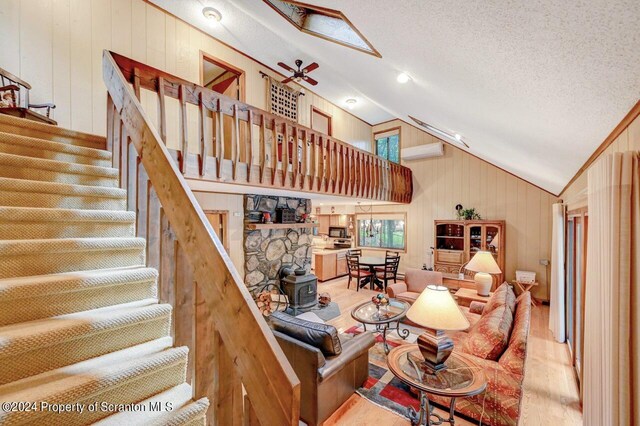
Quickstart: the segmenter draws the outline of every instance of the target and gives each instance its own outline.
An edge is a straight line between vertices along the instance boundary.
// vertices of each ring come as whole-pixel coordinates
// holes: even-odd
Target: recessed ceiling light
[[[345,102],[350,110],[354,109],[355,105],[357,104],[357,100],[353,98],[350,98],[345,101]]]
[[[402,84],[404,84],[410,81],[411,79],[411,78],[407,73],[403,72],[397,76],[397,81]]]
[[[216,23],[221,21],[222,17],[221,13],[216,9],[212,7],[206,7],[202,9],[202,11],[203,15],[208,19]]]

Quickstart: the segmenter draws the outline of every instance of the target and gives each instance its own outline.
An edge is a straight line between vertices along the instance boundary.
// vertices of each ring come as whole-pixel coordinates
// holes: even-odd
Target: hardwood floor
[[[519,426],[536,426],[544,424],[563,425],[582,425],[582,417],[578,395],[578,390],[566,345],[555,342],[547,326],[549,311],[548,306],[539,305],[532,310],[532,323],[529,340],[521,418]],[[383,425],[402,426],[411,424],[408,420],[378,406],[355,394],[325,422],[325,426],[340,425],[356,426],[361,425]],[[340,278],[319,284],[318,292],[330,292],[332,299],[340,306],[341,315],[329,322],[341,331],[357,324],[351,317],[350,313],[353,308],[378,293],[364,289],[356,292],[352,281],[351,289],[347,289],[347,278]],[[475,425],[463,419],[456,419],[456,425],[461,426]]]

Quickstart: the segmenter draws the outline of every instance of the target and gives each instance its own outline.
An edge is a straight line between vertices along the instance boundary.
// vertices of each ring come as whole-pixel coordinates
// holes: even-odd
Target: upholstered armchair
[[[402,282],[391,284],[387,287],[387,294],[391,297],[413,303],[424,289],[431,284],[442,285],[443,281],[443,275],[439,272],[429,271],[418,269],[412,269],[410,268],[406,270],[405,275],[404,282]]]
[[[335,327],[325,324],[318,318],[312,322],[291,316],[282,312],[277,312],[271,315],[269,322],[275,336],[301,383],[300,418],[310,426],[320,425],[348,399],[367,380],[369,364],[368,352],[375,342],[374,336],[370,331],[354,336],[338,335]]]

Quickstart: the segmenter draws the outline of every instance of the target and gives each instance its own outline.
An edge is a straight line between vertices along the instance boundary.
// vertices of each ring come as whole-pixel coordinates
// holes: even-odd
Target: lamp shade
[[[447,288],[443,286],[429,285],[420,295],[407,312],[407,318],[413,322],[422,326],[438,330],[464,330],[468,328],[470,324],[458,306]]]
[[[490,252],[486,251],[478,251],[470,261],[465,267],[465,269],[476,272],[481,272],[491,274],[499,274],[502,272],[498,266],[493,256]]]

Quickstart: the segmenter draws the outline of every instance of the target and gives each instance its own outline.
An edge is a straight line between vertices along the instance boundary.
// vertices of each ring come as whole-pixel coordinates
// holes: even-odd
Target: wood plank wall
[[[515,279],[515,269],[536,271],[540,285],[534,292],[535,297],[548,300],[549,295],[545,267],[539,264],[539,259],[550,259],[551,237],[551,205],[556,201],[556,197],[508,173],[459,149],[445,144],[445,156],[404,162],[403,165],[411,168],[414,176],[414,192],[412,204],[405,206],[374,206],[374,212],[407,212],[407,226],[411,231],[408,236],[407,254],[403,256],[403,267],[419,267],[428,260],[428,249],[434,244],[433,223],[435,219],[455,219],[455,205],[459,203],[466,208],[475,207],[485,219],[502,219],[507,222],[506,239],[506,279]],[[401,146],[405,148],[439,141],[435,137],[401,121],[397,120],[373,127],[374,133],[401,125]]]
[[[604,155],[619,152],[623,152],[631,150],[640,150],[640,116],[638,116],[600,155],[598,159]],[[569,205],[566,207],[570,210],[586,206],[587,204],[586,194],[582,192],[587,188],[587,169],[568,187],[560,194],[560,198]]]
[[[40,0],[36,2],[28,0],[3,0],[0,15],[0,51],[2,55],[1,66],[31,83],[33,87],[31,100],[35,103],[53,101],[58,105],[53,115],[60,126],[101,135],[105,135],[106,109],[106,90],[102,81],[101,61],[103,49],[111,50],[196,83],[200,83],[200,50],[246,71],[246,102],[264,110],[266,106],[266,81],[260,76],[259,71],[275,76],[273,72],[251,59],[227,47],[209,36],[142,0]],[[300,123],[309,127],[311,104],[333,116],[333,137],[352,143],[363,149],[370,149],[371,126],[326,100],[308,91],[300,100]],[[177,129],[168,128],[168,145],[177,147]],[[177,114],[177,106],[168,105],[170,112]],[[169,116],[167,123],[178,123]],[[153,101],[143,95],[143,102]]]

